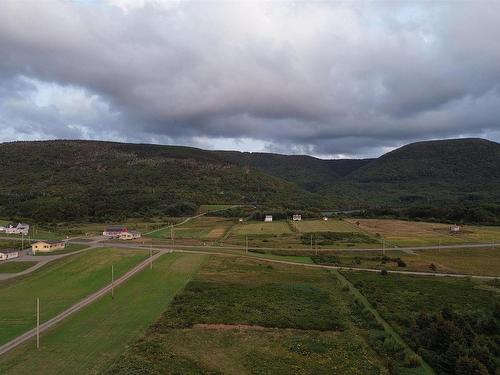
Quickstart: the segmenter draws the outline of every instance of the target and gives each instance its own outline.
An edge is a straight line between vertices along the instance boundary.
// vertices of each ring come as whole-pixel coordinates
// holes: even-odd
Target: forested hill
[[[381,206],[402,207],[427,204],[442,205],[453,203],[500,203],[500,144],[480,139],[461,139],[413,143],[375,159],[357,160],[322,160],[315,157],[226,151],[208,151],[189,147],[118,143],[93,141],[49,141],[0,143],[0,217],[23,217],[46,221],[80,220],[87,219],[111,220],[127,216],[162,215],[175,213],[180,204],[195,206],[207,203],[255,204],[262,207],[301,209],[318,208],[360,208]]]
[[[196,205],[208,203],[249,203],[273,207],[298,208],[325,207],[331,205],[325,198],[306,191],[295,184],[251,168],[238,165],[227,161],[217,153],[188,147],[165,146],[89,141],[40,141],[5,143],[0,145],[0,201],[1,216],[32,217],[42,221],[52,220],[111,219],[127,216],[161,215],[172,211],[172,206],[185,202]]]
[[[444,204],[452,202],[485,202],[500,203],[500,144],[482,139],[454,139],[446,140],[419,142],[407,145],[388,153],[350,173],[347,178],[330,190],[357,205],[375,204],[381,205],[404,206],[410,204]],[[357,197],[353,202],[353,196]]]

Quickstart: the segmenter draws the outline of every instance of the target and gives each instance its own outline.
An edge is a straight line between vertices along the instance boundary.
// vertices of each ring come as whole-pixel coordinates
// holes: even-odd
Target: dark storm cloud
[[[0,124],[3,130],[0,140],[67,137],[186,143],[204,147],[265,148],[277,151],[323,155],[372,155],[414,140],[461,136],[498,137],[500,126],[500,44],[499,2],[428,3],[360,2],[355,3],[257,2],[240,3],[190,2],[174,3],[115,0],[104,2],[22,1],[0,1]]]

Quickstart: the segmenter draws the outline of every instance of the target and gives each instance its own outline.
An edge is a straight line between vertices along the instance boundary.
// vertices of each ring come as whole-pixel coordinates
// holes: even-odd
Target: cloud
[[[44,138],[87,138],[186,144],[198,146],[315,154],[325,156],[370,156],[414,140],[471,135],[498,138],[500,126],[500,47],[497,43],[500,27],[495,16],[500,10],[500,3],[479,4],[475,2],[423,4],[416,2],[389,3],[377,2],[169,2],[140,0],[23,2],[7,0],[0,2],[0,63],[0,124],[4,130],[0,140]]]

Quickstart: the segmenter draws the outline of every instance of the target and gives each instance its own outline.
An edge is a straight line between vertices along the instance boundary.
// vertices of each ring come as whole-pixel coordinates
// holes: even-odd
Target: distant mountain
[[[324,160],[308,156],[224,151],[209,151],[187,147],[88,141],[49,141],[0,143],[0,217],[31,217],[46,221],[79,220],[86,218],[105,220],[128,216],[165,215],[173,205],[185,202],[189,206],[207,203],[249,203],[267,207],[303,209],[314,208],[344,209],[380,206],[404,207],[424,204],[443,205],[460,202],[500,202],[500,144],[480,139],[459,139],[413,143],[388,153],[376,159],[354,160]]]
[[[400,205],[422,203],[438,203],[462,201],[479,201],[500,202],[500,144],[482,139],[453,139],[445,140],[418,142],[404,146],[367,163],[351,173],[339,184],[335,186],[332,190],[352,202],[353,195],[358,197],[361,205],[370,204],[385,205],[383,204]]]

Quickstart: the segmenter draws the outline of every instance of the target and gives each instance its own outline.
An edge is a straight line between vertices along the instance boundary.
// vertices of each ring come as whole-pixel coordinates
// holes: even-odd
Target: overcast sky
[[[500,1],[400,2],[309,2],[303,1],[245,2],[114,0],[102,1],[0,0],[0,141],[43,139],[95,139],[185,145],[209,148],[308,154],[324,157],[354,157],[377,156],[395,147],[417,140],[474,136],[500,141]]]

